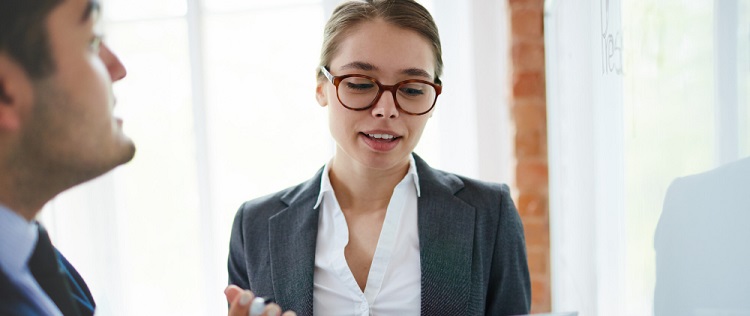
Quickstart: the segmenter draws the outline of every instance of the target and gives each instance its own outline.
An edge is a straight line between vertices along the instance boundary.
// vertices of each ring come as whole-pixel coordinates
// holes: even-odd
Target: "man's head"
[[[47,199],[68,188],[98,176],[133,158],[135,148],[131,140],[122,133],[122,120],[113,117],[114,99],[111,88],[112,82],[122,79],[127,72],[115,55],[100,41],[101,35],[94,29],[100,6],[95,0],[1,0],[0,5],[0,199],[8,200],[7,191],[23,191],[27,200],[33,200],[35,193]]]

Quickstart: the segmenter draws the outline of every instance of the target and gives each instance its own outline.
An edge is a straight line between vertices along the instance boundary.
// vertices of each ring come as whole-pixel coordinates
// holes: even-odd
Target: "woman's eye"
[[[373,88],[374,86],[374,84],[370,83],[347,83],[347,88],[354,90],[368,90]]]
[[[402,93],[408,96],[420,96],[424,94],[424,92],[422,89],[412,88],[402,88],[400,89],[401,93]]]

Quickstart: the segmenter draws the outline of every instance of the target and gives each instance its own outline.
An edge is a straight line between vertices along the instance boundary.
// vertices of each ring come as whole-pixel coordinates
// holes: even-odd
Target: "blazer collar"
[[[455,196],[465,185],[457,176],[433,169],[417,155],[413,154],[418,171],[421,193],[418,202],[418,226],[420,242],[422,315],[465,313],[469,305],[475,216],[475,208]],[[299,315],[313,315],[313,285],[315,248],[317,237],[319,209],[313,209],[320,189],[322,167],[314,177],[283,195],[280,200],[289,206],[269,219],[270,235],[270,256],[275,299],[280,305],[293,310]]]
[[[270,259],[275,300],[282,306],[295,311],[299,315],[312,315],[313,293],[314,260],[318,226],[319,209],[313,209],[320,186],[320,178],[324,169],[321,168],[313,178],[294,188],[281,197],[281,201],[286,204],[286,208],[269,219],[269,227]]]
[[[423,194],[418,201],[418,223],[422,280],[421,285],[421,315],[452,315],[467,314],[470,301],[472,270],[471,272],[474,242],[475,208],[454,195],[464,187],[463,181],[455,175],[432,169],[418,156],[414,154]]]

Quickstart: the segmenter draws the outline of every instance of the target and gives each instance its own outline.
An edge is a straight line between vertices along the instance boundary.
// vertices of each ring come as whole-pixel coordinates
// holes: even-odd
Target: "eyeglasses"
[[[338,100],[347,109],[358,111],[366,110],[372,107],[380,98],[384,91],[390,91],[394,99],[394,103],[397,108],[405,113],[412,115],[422,115],[428,113],[434,106],[438,96],[441,92],[442,86],[424,80],[414,79],[405,80],[392,85],[383,85],[373,78],[365,75],[358,74],[354,74],[339,76],[334,76],[327,70],[325,66],[321,66],[320,69],[327,79],[336,87]]]

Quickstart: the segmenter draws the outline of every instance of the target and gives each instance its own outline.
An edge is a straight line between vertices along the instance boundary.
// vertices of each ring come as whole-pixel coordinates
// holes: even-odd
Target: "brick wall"
[[[517,207],[524,223],[532,285],[532,313],[551,311],[550,279],[548,186],[545,85],[544,39],[543,20],[543,0],[508,0],[511,23],[511,72],[512,80],[511,109],[516,131],[514,148],[517,161],[516,169]]]

